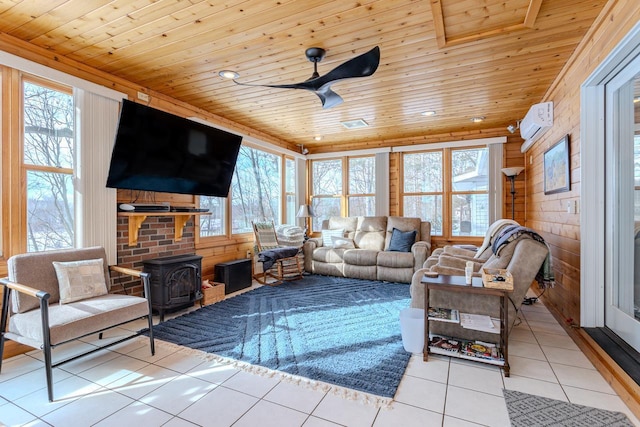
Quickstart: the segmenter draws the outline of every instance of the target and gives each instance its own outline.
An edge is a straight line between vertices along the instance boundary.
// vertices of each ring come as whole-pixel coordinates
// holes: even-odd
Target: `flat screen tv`
[[[106,186],[112,188],[160,192],[227,197],[242,139],[240,136],[127,100],[123,100]]]

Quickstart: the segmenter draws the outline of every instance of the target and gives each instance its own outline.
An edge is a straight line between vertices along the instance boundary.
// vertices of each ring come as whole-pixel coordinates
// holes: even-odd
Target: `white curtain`
[[[386,152],[375,153],[375,181],[376,185],[375,206],[375,216],[389,216],[389,153],[387,150]]]
[[[77,88],[73,90],[76,109],[76,159],[75,193],[76,211],[76,247],[104,246],[109,264],[115,265],[117,261],[117,205],[116,190],[105,187],[118,122],[120,103],[116,100]]]

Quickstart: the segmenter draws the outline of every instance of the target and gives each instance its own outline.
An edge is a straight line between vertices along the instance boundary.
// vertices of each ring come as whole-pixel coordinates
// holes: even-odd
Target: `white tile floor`
[[[379,409],[374,406],[345,399],[336,395],[267,377],[255,375],[158,344],[156,356],[150,357],[147,340],[137,339],[67,364],[55,370],[55,403],[47,402],[43,365],[40,351],[17,356],[4,362],[0,376],[0,425],[57,426],[160,426],[175,427],[198,426],[301,426],[310,427],[333,426],[509,426],[509,421],[502,393],[504,388],[626,413],[636,426],[640,423],[540,302],[530,306],[522,306],[522,323],[514,328],[510,336],[511,376],[507,379],[497,367],[440,356],[431,356],[429,362],[423,363],[420,356],[413,356],[390,409]],[[59,349],[66,353],[92,345],[89,341]],[[58,350],[55,357],[62,357]]]

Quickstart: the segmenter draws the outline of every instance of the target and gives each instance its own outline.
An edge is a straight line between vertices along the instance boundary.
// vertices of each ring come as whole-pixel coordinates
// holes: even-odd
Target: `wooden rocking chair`
[[[277,285],[286,280],[297,280],[302,278],[302,268],[300,260],[298,256],[300,249],[294,246],[283,246],[279,244],[275,230],[274,222],[252,222],[255,238],[256,251],[258,255],[258,262],[262,263],[262,272],[254,274],[253,278],[262,284],[272,285]],[[276,281],[268,281],[269,277]]]

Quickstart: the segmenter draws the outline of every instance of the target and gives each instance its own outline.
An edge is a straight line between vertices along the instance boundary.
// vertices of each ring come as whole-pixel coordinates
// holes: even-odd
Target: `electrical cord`
[[[522,303],[522,304],[527,305],[531,305],[538,301],[539,298],[545,293],[546,289],[547,288],[544,288],[541,294],[536,296],[537,297],[525,297]]]

